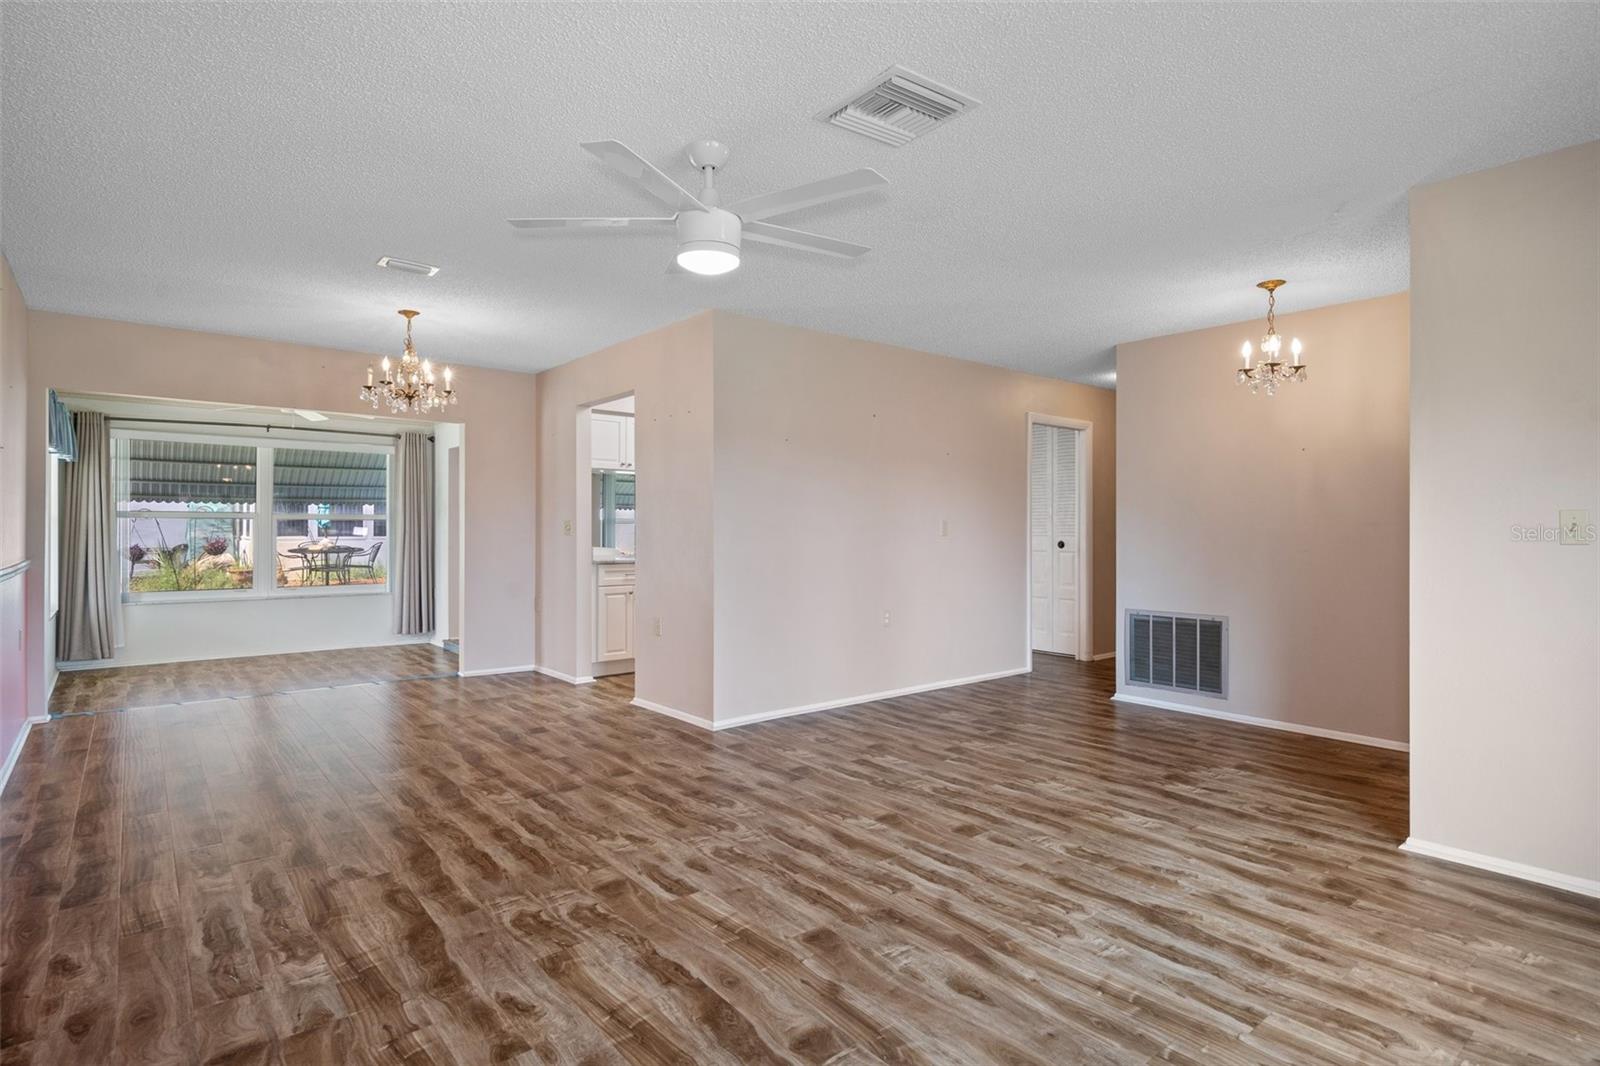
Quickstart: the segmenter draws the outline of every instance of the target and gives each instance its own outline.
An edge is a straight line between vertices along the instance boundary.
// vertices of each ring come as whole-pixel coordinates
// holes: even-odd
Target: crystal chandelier
[[[419,311],[404,308],[397,312],[407,320],[403,353],[392,375],[390,359],[386,356],[381,361],[382,378],[375,382],[373,368],[367,367],[367,382],[360,390],[360,399],[370,403],[374,410],[386,403],[390,411],[397,413],[423,413],[457,403],[456,394],[452,384],[453,372],[448,366],[443,369],[443,387],[437,387],[431,361],[418,359],[412,336],[412,324]]]
[[[1269,396],[1273,395],[1281,384],[1288,382],[1304,382],[1306,378],[1306,367],[1301,361],[1303,346],[1297,337],[1290,342],[1291,363],[1286,364],[1280,360],[1282,341],[1275,328],[1275,290],[1287,283],[1281,279],[1260,281],[1257,287],[1267,290],[1268,296],[1267,330],[1260,343],[1260,361],[1252,365],[1253,348],[1248,340],[1240,348],[1244,366],[1236,371],[1236,381],[1242,385],[1248,385],[1252,394],[1262,390]]]

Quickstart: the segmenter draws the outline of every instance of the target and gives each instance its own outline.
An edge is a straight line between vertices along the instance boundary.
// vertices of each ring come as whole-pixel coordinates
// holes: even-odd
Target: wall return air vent
[[[1137,611],[1127,612],[1127,679],[1128,683],[1226,698],[1227,652],[1227,619],[1220,617]]]
[[[898,65],[887,70],[867,86],[819,114],[818,119],[884,143],[898,147],[977,106],[979,101]]]

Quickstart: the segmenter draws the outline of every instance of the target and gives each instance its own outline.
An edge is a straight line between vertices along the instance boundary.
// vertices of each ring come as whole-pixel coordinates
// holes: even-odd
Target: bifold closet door
[[[1031,556],[1030,613],[1033,649],[1066,655],[1078,653],[1078,617],[1082,591],[1079,586],[1080,526],[1079,430],[1037,423],[1032,426],[1030,444],[1030,546]]]

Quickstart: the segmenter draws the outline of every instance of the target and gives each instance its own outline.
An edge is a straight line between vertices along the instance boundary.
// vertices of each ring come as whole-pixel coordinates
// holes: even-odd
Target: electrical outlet
[[[573,535],[573,522],[571,519],[563,520],[563,534],[568,536]]]
[[[663,632],[662,620],[658,617],[654,619],[653,628],[654,636],[658,638],[662,636]]]
[[[889,627],[891,623],[891,616],[889,610],[884,610],[882,617],[882,625],[885,627]]]

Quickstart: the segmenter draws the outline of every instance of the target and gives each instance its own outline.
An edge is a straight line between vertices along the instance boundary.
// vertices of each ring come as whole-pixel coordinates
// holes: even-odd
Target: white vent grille
[[[395,257],[385,256],[378,259],[376,263],[379,267],[431,277],[435,276],[439,271],[439,267]]]
[[[1127,615],[1127,679],[1128,683],[1192,692],[1226,698],[1227,646],[1227,619],[1222,617],[1131,611]]]
[[[818,115],[820,120],[896,147],[900,146],[976,106],[978,102],[972,98],[899,66],[884,71],[872,84]]]

